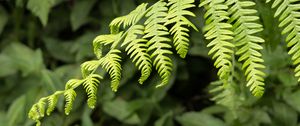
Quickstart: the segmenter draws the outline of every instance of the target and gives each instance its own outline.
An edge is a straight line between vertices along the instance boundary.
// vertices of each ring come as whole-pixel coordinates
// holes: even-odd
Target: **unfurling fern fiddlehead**
[[[65,109],[65,113],[69,114],[76,96],[75,88],[81,85],[85,88],[88,97],[87,101],[90,108],[94,108],[96,104],[97,90],[99,84],[102,77],[95,72],[99,69],[99,67],[103,68],[109,75],[111,79],[111,87],[113,91],[117,91],[121,78],[121,58],[120,54],[122,49],[126,52],[135,64],[135,65],[141,72],[141,76],[138,82],[141,84],[148,79],[152,71],[152,66],[156,69],[162,81],[157,87],[165,85],[169,82],[173,63],[170,57],[172,53],[171,49],[173,40],[173,45],[176,49],[177,53],[183,58],[187,54],[189,43],[188,35],[189,29],[186,27],[190,26],[196,29],[195,26],[184,16],[194,16],[194,14],[186,9],[188,9],[194,6],[193,4],[194,0],[169,0],[167,3],[162,0],[147,8],[147,4],[141,4],[134,10],[127,15],[116,18],[110,24],[111,30],[111,34],[97,36],[93,42],[94,52],[98,60],[93,60],[85,62],[81,66],[82,75],[83,79],[71,79],[66,83],[65,90],[57,91],[52,95],[42,98],[35,104],[34,104],[29,112],[29,117],[37,122],[37,125],[40,125],[40,120],[44,115],[47,100],[48,101],[47,108],[48,106],[47,112],[48,116],[55,108],[59,95],[64,95],[66,100]],[[105,46],[109,46],[110,50],[105,55],[102,49]],[[167,25],[171,27],[171,30],[167,29]],[[143,23],[143,18],[147,19]],[[168,37],[170,36],[174,39],[172,40]]]
[[[282,32],[282,34],[287,34],[286,40],[287,44],[287,47],[290,48],[288,52],[288,54],[292,56],[293,63],[296,67],[294,71],[295,71],[295,75],[298,79],[299,82],[300,80],[300,28],[299,30],[300,24],[300,11],[299,13],[300,7],[300,3],[299,5],[300,0],[274,0],[272,5],[272,9],[277,7],[276,13],[275,11],[274,17],[278,17],[279,15],[279,20],[280,22],[279,27],[283,27],[284,28]],[[272,0],[267,0],[268,3]]]

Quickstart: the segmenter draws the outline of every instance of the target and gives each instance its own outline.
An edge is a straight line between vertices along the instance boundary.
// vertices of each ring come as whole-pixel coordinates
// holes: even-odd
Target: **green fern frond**
[[[250,86],[250,90],[254,96],[258,96],[259,97],[263,95],[264,91],[264,79],[265,73],[261,69],[265,68],[263,64],[262,53],[258,52],[264,48],[259,44],[264,43],[264,40],[260,37],[254,35],[263,30],[262,25],[255,22],[260,18],[255,15],[257,11],[255,9],[251,9],[256,3],[246,0],[241,1],[239,0],[229,0],[225,3],[230,7],[228,11],[231,16],[228,22],[233,24],[234,39],[232,40],[237,48],[236,54],[240,56],[238,60],[239,62],[243,62],[242,68],[245,70],[246,80],[248,81],[247,86]]]
[[[93,109],[94,108],[95,108],[97,96],[97,88],[100,83],[100,79],[101,79],[103,78],[99,75],[95,74],[92,74],[90,75],[84,79],[83,85],[86,90],[86,92],[88,95],[88,106]]]
[[[167,0],[170,2],[166,5],[170,7],[169,8],[168,14],[166,18],[168,19],[165,24],[166,25],[173,24],[172,29],[171,27],[170,32],[173,36],[173,42],[177,51],[177,54],[179,54],[181,58],[185,58],[189,48],[189,33],[188,35],[189,29],[184,26],[190,26],[197,30],[193,23],[192,23],[184,16],[191,16],[195,17],[195,14],[190,11],[186,10],[193,7],[195,7],[194,2],[194,0]]]
[[[66,91],[68,89],[73,89],[80,85],[83,81],[84,80],[75,79],[71,79],[66,83],[65,87]]]
[[[140,18],[144,16],[144,14],[146,11],[147,4],[143,3],[144,4],[139,5],[136,9],[132,11],[127,15],[116,18],[110,23],[110,26],[115,26],[120,27],[123,23],[123,28],[127,28],[125,27],[130,26],[136,23],[140,20]]]
[[[76,96],[76,92],[72,89],[69,89],[65,91],[64,94],[66,103],[65,104],[65,114],[68,115],[69,115],[70,112],[72,108],[73,104],[74,101]]]
[[[298,79],[299,82],[300,80],[300,28],[299,30],[300,24],[300,13],[299,11],[300,7],[299,0],[274,0],[272,7],[273,8],[277,7],[277,9],[274,15],[274,17],[276,17],[280,16],[279,19],[280,22],[279,27],[284,27],[282,34],[287,34],[286,40],[287,44],[287,46],[289,49],[288,54],[292,56],[293,63],[296,67],[294,71],[295,71],[295,75]]]
[[[83,78],[84,78],[90,74],[89,72],[95,71],[99,66],[100,64],[101,63],[97,60],[93,60],[91,61],[87,61],[82,64],[81,65],[81,69]]]
[[[117,54],[122,52],[116,49],[112,49],[114,50],[110,50],[110,51],[106,56],[101,58],[99,61],[101,65],[109,74],[112,80],[111,82],[111,86],[113,91],[117,91],[120,82],[121,76],[121,64],[119,62],[121,61],[121,57]]]
[[[231,62],[233,53],[234,44],[230,43],[233,38],[233,32],[231,31],[232,27],[232,25],[228,23],[224,22],[229,19],[227,10],[228,6],[224,4],[225,0],[205,0],[198,6],[204,6],[207,10],[204,16],[206,20],[206,25],[204,28],[205,36],[207,40],[211,40],[207,46],[208,47],[212,47],[209,52],[208,55],[214,54],[211,59],[215,59],[214,67],[219,68],[218,75],[221,80],[227,80],[230,73],[230,70],[232,66]]]
[[[146,52],[148,47],[146,43],[147,43],[147,40],[138,37],[144,35],[144,26],[140,25],[134,25],[129,29],[128,33],[121,46],[125,46],[126,45],[125,51],[126,51],[129,56],[130,54],[130,59],[131,57],[140,71],[141,69],[141,76],[139,80],[140,85],[141,84],[150,76],[152,69],[151,60],[149,54]]]
[[[146,44],[150,47],[146,51],[151,54],[150,58],[154,60],[154,65],[159,74],[162,79],[161,83],[156,86],[161,86],[166,85],[169,81],[170,76],[172,71],[172,61],[167,55],[173,53],[169,50],[173,47],[170,44],[171,40],[167,37],[169,34],[168,29],[163,25],[167,22],[167,18],[168,12],[167,14],[168,8],[165,6],[168,5],[164,2],[160,1],[153,5],[151,10],[146,14],[147,19],[144,24],[145,24],[145,31],[146,35],[142,37],[149,40]]]
[[[236,108],[237,104],[236,92],[234,88],[232,83],[228,84],[225,83],[225,84],[221,81],[215,81],[217,82],[212,82],[211,85],[215,87],[208,92],[212,93],[216,93],[216,95],[210,100],[216,101],[216,103],[227,107],[233,110],[234,109]]]
[[[40,116],[37,104],[34,104],[31,108],[28,114],[28,117],[33,120],[36,121],[36,126],[40,126],[41,124],[40,120],[41,116]]]
[[[107,45],[111,44],[116,45],[119,40],[120,40],[122,35],[123,35],[123,32],[120,32],[115,34],[101,35],[97,36],[93,41],[94,53],[97,57],[99,60],[102,56],[102,45],[106,46]],[[113,47],[115,46],[110,46]]]
[[[47,100],[48,100],[48,106],[46,114],[47,112],[47,116],[48,115],[52,114],[51,113],[55,108],[58,100],[58,96],[55,94],[51,95],[50,95]]]

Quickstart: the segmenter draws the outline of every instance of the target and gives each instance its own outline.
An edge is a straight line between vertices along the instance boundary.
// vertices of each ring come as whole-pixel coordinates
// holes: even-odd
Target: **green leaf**
[[[0,77],[2,77],[13,74],[17,71],[16,67],[14,65],[12,60],[6,55],[0,55],[0,65],[1,63]]]
[[[37,72],[44,68],[43,64],[43,60],[42,55],[40,50],[34,51],[26,46],[22,44],[18,43],[13,43],[11,44],[3,50],[3,53],[7,55],[11,60],[13,64],[18,70],[22,71],[22,75],[25,76],[26,76],[31,73]]]
[[[156,121],[155,122],[155,126],[173,126],[174,125],[172,119],[172,115],[173,115],[171,111],[165,114],[159,119]]]
[[[115,100],[107,102],[103,104],[103,108],[104,112],[113,117],[124,123],[129,124],[139,124],[140,122],[140,120],[137,114],[133,113],[133,111],[130,111],[129,106],[129,104],[125,101],[121,99],[115,99]]]
[[[43,41],[48,51],[52,57],[58,60],[65,62],[73,62],[75,59],[75,57],[73,53],[70,49],[70,47],[74,47],[72,46],[76,44],[77,43],[71,42],[66,42],[52,38],[43,38]]]
[[[300,96],[300,90],[295,91],[297,92],[292,93],[288,92],[289,93],[284,94],[284,99],[287,103],[289,105],[293,107],[293,108],[299,112],[300,112],[300,98],[299,100]]]
[[[0,36],[8,20],[8,16],[7,13],[1,5],[0,8]]]
[[[15,126],[21,121],[24,119],[25,108],[24,108],[26,103],[26,99],[25,95],[23,95],[21,96],[14,101],[9,108],[8,112],[7,113],[6,119],[8,120],[8,126]]]
[[[93,6],[96,1],[97,0],[82,0],[78,1],[75,1],[75,4],[73,8],[72,7],[71,16],[70,18],[71,22],[72,30],[75,31],[88,21],[88,19],[87,21],[88,15],[91,10]]]
[[[44,27],[45,25],[46,27],[48,20],[48,16],[52,7],[55,5],[56,1],[57,0],[29,0],[27,4],[27,9],[29,9],[35,16],[39,17],[39,18],[41,21]]]
[[[88,108],[90,107],[85,106],[84,109],[84,111],[81,117],[82,121],[81,126],[93,126],[93,122],[90,116],[92,111],[90,111],[92,110]]]
[[[205,113],[197,112],[189,112],[185,113],[181,116],[177,117],[176,120],[183,126],[223,126],[225,125],[224,122],[219,119],[216,118],[211,115]]]
[[[282,103],[280,103],[276,102],[278,103],[273,103],[273,110],[271,114],[271,115],[275,116],[272,119],[272,124],[273,122],[272,126],[296,126],[297,124],[297,117],[298,119],[297,112],[295,110],[286,105]]]

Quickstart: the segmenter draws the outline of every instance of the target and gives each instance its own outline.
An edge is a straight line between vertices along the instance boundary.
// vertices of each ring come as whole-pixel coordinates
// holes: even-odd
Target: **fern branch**
[[[300,80],[300,28],[299,30],[300,24],[300,11],[299,13],[300,7],[299,0],[274,0],[272,7],[273,8],[277,7],[277,9],[274,15],[274,17],[276,17],[280,16],[279,19],[280,22],[279,27],[284,27],[282,34],[287,34],[286,40],[287,44],[287,46],[289,49],[288,54],[291,55],[293,62],[293,63],[296,67],[294,71],[295,71],[295,75],[298,79],[299,82]]]
[[[174,24],[170,30],[170,32],[173,36],[173,42],[177,51],[177,53],[181,56],[179,57],[185,58],[186,55],[188,51],[189,45],[189,33],[188,35],[189,29],[184,26],[190,26],[197,30],[197,28],[184,16],[191,16],[195,17],[195,14],[187,10],[188,9],[196,6],[192,3],[194,3],[194,0],[167,0],[170,2],[167,4],[169,7],[169,9],[168,14],[166,18],[168,19],[165,23],[165,25],[172,24]]]
[[[112,80],[111,82],[111,86],[113,91],[117,91],[119,83],[120,83],[121,75],[121,64],[119,62],[121,61],[121,57],[118,54],[118,53],[122,52],[116,49],[112,49],[114,50],[110,50],[108,54],[105,54],[107,55],[99,60],[99,61],[102,67],[109,73]]]
[[[232,25],[223,21],[225,21],[229,19],[227,10],[228,6],[224,4],[225,0],[217,0],[219,1],[211,0],[205,0],[198,6],[205,6],[206,10],[207,10],[204,16],[206,20],[206,25],[204,29],[206,39],[211,40],[207,46],[208,47],[212,47],[209,52],[208,55],[214,54],[211,59],[215,59],[215,63],[214,64],[216,68],[219,68],[218,75],[219,76],[221,80],[228,80],[228,77],[230,73],[230,70],[232,66],[231,61],[233,52],[234,44],[230,43],[233,38],[233,32],[231,31]]]
[[[101,79],[103,78],[99,75],[95,74],[91,74],[91,75],[84,79],[83,85],[86,90],[86,92],[88,95],[88,106],[93,109],[94,108],[95,108],[97,96],[97,88],[100,83],[100,79]]]
[[[165,85],[169,82],[169,80],[172,70],[172,61],[167,55],[173,53],[169,50],[172,48],[170,44],[171,40],[167,37],[169,34],[168,30],[164,24],[169,20],[165,17],[167,17],[168,13],[167,14],[168,8],[166,7],[167,3],[163,2],[158,2],[151,7],[153,7],[146,15],[147,19],[144,24],[145,24],[145,31],[146,35],[142,37],[145,38],[149,40],[146,44],[150,47],[146,51],[150,53],[150,57],[154,60],[154,65],[159,74],[162,79],[161,83],[157,85],[157,87]]]
[[[146,52],[148,47],[146,43],[147,41],[146,39],[138,38],[139,36],[144,35],[144,26],[140,25],[134,25],[130,30],[125,39],[121,46],[125,46],[126,45],[125,51],[126,51],[129,56],[130,54],[130,59],[131,57],[140,71],[141,69],[141,76],[139,80],[140,85],[141,84],[150,76],[152,69],[151,60],[149,54]]]
[[[225,2],[230,7],[228,11],[231,16],[228,22],[233,24],[234,37],[233,41],[238,50],[237,50],[236,54],[241,56],[237,61],[243,62],[242,68],[245,70],[245,75],[247,76],[246,80],[248,81],[247,86],[250,86],[250,90],[254,96],[258,96],[259,97],[263,95],[264,91],[264,79],[265,73],[259,69],[262,69],[266,67],[262,64],[263,62],[262,56],[259,51],[264,48],[260,44],[264,42],[263,39],[254,35],[255,34],[263,30],[262,25],[255,22],[260,18],[254,14],[256,14],[256,10],[248,8],[255,6],[255,3],[247,0],[246,1],[234,0],[229,0]]]

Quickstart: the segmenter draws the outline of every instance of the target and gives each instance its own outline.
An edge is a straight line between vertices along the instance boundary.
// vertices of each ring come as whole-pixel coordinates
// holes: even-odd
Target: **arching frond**
[[[110,50],[110,52],[104,57],[103,57],[99,60],[101,65],[109,74],[112,80],[111,82],[111,86],[113,91],[117,91],[120,82],[121,74],[121,64],[119,62],[121,61],[121,57],[118,54],[118,53],[122,52],[116,49],[112,49],[114,50]]]
[[[126,27],[134,24],[138,22],[144,15],[144,14],[146,11],[147,4],[143,3],[144,4],[139,5],[136,9],[132,11],[127,15],[116,18],[110,23],[110,26],[115,26],[120,27],[123,23],[123,28],[127,28]]]
[[[72,108],[73,104],[74,101],[76,96],[76,92],[72,89],[69,89],[65,91],[64,94],[66,103],[65,104],[65,114],[68,115],[69,115],[70,112]]]
[[[162,86],[168,83],[169,82],[169,78],[171,74],[172,70],[172,60],[167,56],[165,55],[173,53],[169,49],[172,48],[170,44],[171,40],[168,37],[169,33],[167,28],[163,25],[167,22],[167,18],[168,12],[167,14],[168,9],[165,2],[158,2],[152,6],[152,9],[145,16],[149,18],[145,21],[145,31],[146,35],[142,37],[145,38],[149,40],[146,44],[150,47],[146,50],[151,54],[151,57],[154,61],[154,65],[159,74],[162,79],[162,82],[157,86]]]
[[[185,27],[187,26],[191,26],[196,30],[198,29],[184,16],[195,16],[195,14],[190,11],[186,10],[193,7],[195,7],[194,2],[194,0],[167,0],[170,2],[168,3],[169,9],[168,14],[166,18],[168,19],[164,25],[173,24],[172,29],[171,27],[170,32],[173,36],[173,42],[177,51],[178,54],[183,58],[185,57],[188,51],[189,45],[189,29]]]
[[[71,79],[66,83],[65,88],[66,89],[73,89],[78,86],[83,82],[83,80],[75,79]]]
[[[40,120],[41,116],[40,116],[37,104],[34,104],[31,108],[28,114],[28,117],[33,120],[36,121],[36,126],[40,126],[41,124]]]
[[[47,111],[47,115],[50,115],[51,113],[55,108],[58,100],[58,96],[55,94],[51,95],[50,95],[47,100],[48,100],[48,106]]]
[[[124,41],[121,46],[125,46],[126,45],[125,51],[126,51],[129,56],[130,54],[130,59],[131,57],[140,71],[141,69],[141,76],[139,80],[140,85],[141,84],[150,76],[152,69],[151,61],[150,57],[148,53],[146,53],[148,47],[146,43],[147,41],[146,39],[140,38],[138,37],[144,35],[144,26],[140,25],[135,25],[130,28],[126,37]]]
[[[100,83],[100,79],[101,79],[103,78],[99,75],[96,74],[92,74],[90,75],[84,79],[83,85],[86,90],[86,92],[88,95],[88,106],[93,109],[94,108],[95,108],[97,96],[96,97],[97,93],[97,88]]]
[[[287,44],[287,46],[289,49],[288,54],[292,56],[293,63],[296,67],[294,71],[295,71],[295,75],[298,79],[299,82],[300,80],[300,28],[299,30],[300,24],[300,11],[299,13],[300,7],[300,3],[299,5],[300,0],[274,0],[272,6],[272,8],[278,7],[274,15],[276,17],[280,16],[279,17],[279,21],[280,21],[279,27],[283,27],[284,28],[282,32],[282,34],[287,34],[286,40]]]
[[[208,54],[210,55],[213,54],[212,59],[216,59],[214,64],[216,68],[219,68],[218,75],[222,80],[227,80],[229,75],[232,64],[231,62],[233,53],[234,44],[230,43],[233,38],[233,32],[231,31],[232,25],[228,23],[224,22],[229,19],[227,10],[228,6],[224,4],[225,0],[205,0],[199,5],[205,7],[207,11],[206,12],[204,16],[206,20],[206,25],[204,29],[206,39],[211,40],[207,46],[207,47],[211,47],[211,48]]]
[[[93,60],[91,61],[87,61],[82,64],[81,65],[81,70],[83,78],[84,78],[90,74],[89,72],[95,71],[99,66],[100,64],[101,63],[97,60]]]
[[[93,40],[93,44],[94,52],[98,59],[100,59],[102,56],[102,45],[108,45],[113,44],[111,45],[116,45],[119,40],[120,40],[122,35],[123,35],[123,32],[120,32],[115,34],[101,35],[98,36]],[[115,46],[110,46],[113,47]]]
[[[255,35],[257,33],[263,30],[262,26],[256,22],[259,18],[259,17],[255,15],[257,11],[253,9],[249,9],[255,5],[255,3],[247,0],[239,1],[241,0],[229,0],[225,3],[230,7],[228,11],[230,15],[229,23],[233,23],[233,27],[234,37],[233,41],[237,49],[236,54],[241,57],[237,60],[244,63],[242,67],[245,71],[245,75],[247,76],[247,82],[248,80],[247,86],[250,86],[250,90],[254,96],[258,96],[259,97],[263,95],[264,91],[264,79],[265,73],[261,69],[266,67],[262,64],[263,62],[262,55],[259,51],[264,48],[260,44],[264,42],[263,39]]]
[[[221,81],[217,81],[215,82],[210,83],[215,87],[208,92],[212,93],[216,93],[216,95],[210,100],[216,101],[217,104],[220,104],[227,107],[231,109],[235,109],[238,101],[237,102],[236,92],[234,88],[232,83],[228,84],[230,83],[225,84]]]

